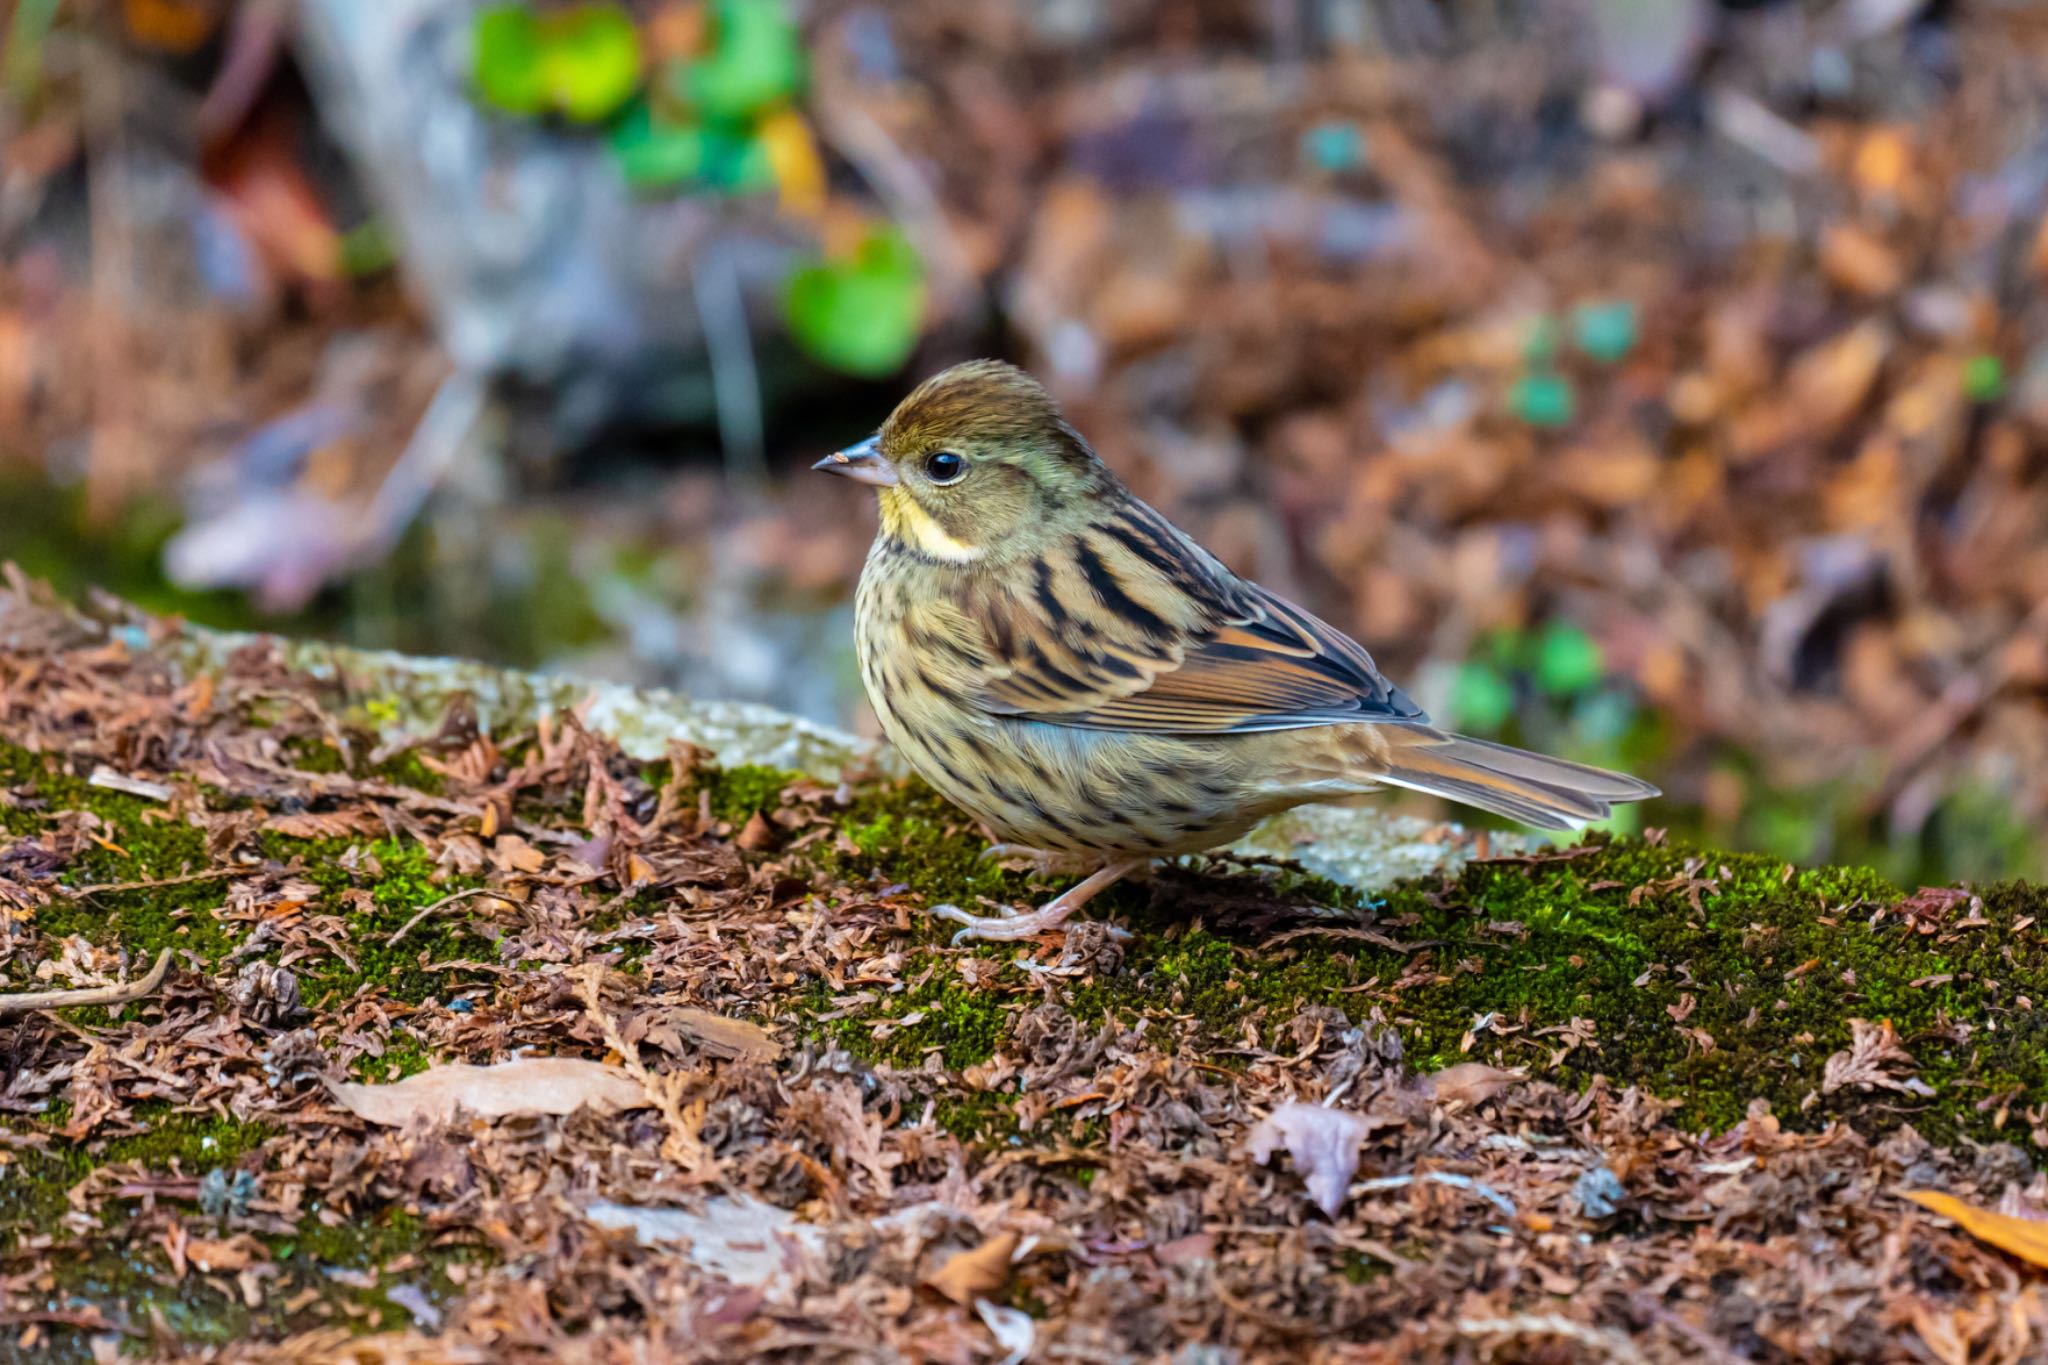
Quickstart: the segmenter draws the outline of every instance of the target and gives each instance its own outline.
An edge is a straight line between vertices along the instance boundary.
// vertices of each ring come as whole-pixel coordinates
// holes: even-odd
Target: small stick
[[[386,947],[395,947],[413,928],[437,911],[453,903],[475,896],[501,894],[494,888],[480,887],[457,891],[421,909],[387,940]]]
[[[173,950],[162,948],[150,972],[140,980],[109,986],[76,989],[0,994],[0,1018],[43,1010],[91,1006],[114,1006],[128,1003],[153,993],[165,978]]]
[[[155,879],[89,885],[78,887],[57,886],[57,891],[73,898],[82,898],[94,894],[143,890],[224,878],[239,875],[252,869],[230,867]]]

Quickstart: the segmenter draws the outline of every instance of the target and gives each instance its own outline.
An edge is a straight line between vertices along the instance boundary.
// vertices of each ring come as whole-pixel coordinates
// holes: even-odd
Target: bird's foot
[[[954,947],[973,941],[1014,941],[1033,938],[1046,931],[1060,927],[1072,913],[1072,907],[1063,906],[1056,900],[1034,911],[1022,912],[1006,909],[998,915],[978,916],[949,903],[930,907],[928,912],[932,917],[964,925],[950,940]],[[1112,929],[1112,934],[1125,935],[1125,931]]]
[[[992,861],[1008,870],[1030,872],[1042,878],[1082,877],[1103,865],[1101,859],[1083,854],[1039,849],[1023,845],[994,842],[979,855],[982,861]]]
[[[1022,913],[1007,911],[997,916],[975,916],[957,906],[946,904],[931,906],[928,912],[934,917],[965,925],[951,940],[954,947],[969,941],[1013,941],[1031,938],[1061,925],[1096,894],[1134,870],[1148,864],[1148,859],[1135,859],[1105,865],[1083,881],[1036,910]],[[1125,936],[1124,931],[1112,929],[1112,936]]]

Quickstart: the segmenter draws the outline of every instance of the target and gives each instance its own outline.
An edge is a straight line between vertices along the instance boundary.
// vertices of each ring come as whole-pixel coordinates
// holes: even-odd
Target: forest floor
[[[138,999],[58,1010],[0,1006],[0,1358],[188,1357],[354,1361],[691,1358],[1124,1359],[2022,1361],[2043,1352],[2048,1312],[2031,1260],[2047,1242],[2048,1054],[2033,1001],[2048,998],[2048,895],[2022,885],[1904,890],[1856,868],[1803,868],[1644,837],[1484,861],[1370,896],[1279,863],[1198,861],[1103,896],[1098,921],[1058,941],[951,948],[931,903],[1031,903],[1049,887],[979,860],[981,836],[916,782],[855,775],[832,785],[674,745],[665,762],[635,760],[571,711],[493,735],[465,708],[401,734],[388,684],[295,673],[281,644],[252,644],[212,671],[178,664],[176,624],[68,608],[15,577],[0,593],[0,990],[113,988],[168,971]]]

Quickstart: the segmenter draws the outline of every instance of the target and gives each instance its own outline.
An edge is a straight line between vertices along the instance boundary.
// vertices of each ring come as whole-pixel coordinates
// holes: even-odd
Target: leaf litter
[[[1887,1106],[1939,1104],[1912,1085],[1944,1040],[1855,1019],[1824,1122],[1764,1105],[1716,1133],[1668,1098],[1603,1079],[1561,1086],[1553,1061],[1671,1021],[1666,1003],[1719,990],[1678,963],[1643,977],[1638,1020],[1489,1012],[1462,1054],[1410,1062],[1397,1025],[1405,996],[1467,972],[1391,916],[1368,938],[1295,936],[1282,882],[1240,875],[1204,879],[1198,912],[1228,929],[1221,1007],[1133,966],[1174,924],[1084,953],[955,952],[913,911],[927,892],[863,861],[907,825],[846,820],[871,787],[723,775],[696,752],[637,764],[569,712],[499,736],[460,722],[380,759],[346,681],[295,676],[260,642],[201,684],[172,670],[151,643],[173,628],[129,613],[73,611],[18,578],[0,598],[0,968],[10,989],[139,979],[160,939],[174,962],[148,998],[20,1018],[0,1089],[0,1330],[16,1350],[233,1360],[810,1359],[1235,1359],[2028,1360],[2048,1337],[2048,1306],[2026,1268],[2048,1183],[2011,1144],[1934,1146]],[[1261,1020],[1260,978],[1349,953],[1386,960],[1371,988]],[[1824,911],[1970,939],[1993,908],[1927,892],[1893,905]],[[1689,861],[1648,894],[1710,913],[1728,878]],[[89,783],[102,766],[171,790],[168,799]],[[1574,878],[1583,858],[1509,864],[1516,875]],[[979,840],[960,822],[937,832],[973,868]],[[1018,896],[1037,883],[978,871],[985,894]]]

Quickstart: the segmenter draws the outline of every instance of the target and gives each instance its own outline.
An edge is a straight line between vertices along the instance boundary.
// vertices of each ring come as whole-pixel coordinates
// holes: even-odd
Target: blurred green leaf
[[[1573,314],[1574,338],[1580,350],[1593,359],[1603,363],[1612,363],[1625,357],[1635,346],[1638,336],[1638,315],[1636,305],[1627,299],[1580,306]]]
[[[1966,363],[1963,375],[1963,385],[1966,396],[1973,402],[1982,403],[1992,402],[2003,395],[2006,385],[2005,372],[2001,360],[1995,355],[1983,353],[1971,357]]]
[[[1479,662],[1468,662],[1460,666],[1453,682],[1449,698],[1449,707],[1456,726],[1482,735],[1498,732],[1513,713],[1514,691],[1506,676],[1490,665]]]
[[[817,263],[794,271],[786,290],[785,307],[792,333],[800,344],[820,362],[848,373],[872,377],[894,373],[907,359],[922,331],[925,285],[921,263],[900,230],[889,226],[868,234],[852,261]]]
[[[639,33],[631,17],[619,5],[606,1],[576,7],[540,20],[542,80],[552,106],[572,121],[591,123],[602,121],[618,111],[632,96],[641,81],[642,53]]]
[[[704,179],[711,187],[730,194],[755,193],[773,188],[775,184],[774,168],[766,145],[750,130],[738,130],[728,127],[713,126],[707,129]]]
[[[383,223],[373,218],[342,234],[340,242],[342,272],[353,279],[380,273],[393,267],[397,259],[396,247]]]
[[[710,119],[737,122],[795,94],[803,84],[807,64],[798,31],[782,0],[718,0],[713,9],[713,42],[709,56],[678,68],[671,82],[675,96]]]
[[[542,47],[539,22],[521,3],[501,3],[487,6],[476,13],[472,26],[474,81],[478,92],[485,101],[502,111],[525,116],[539,115],[546,107],[547,93],[542,67]]]
[[[1527,364],[1536,367],[1546,367],[1554,361],[1559,345],[1559,325],[1554,317],[1544,314],[1531,319],[1528,331],[1523,343],[1523,357]]]
[[[27,103],[37,95],[42,83],[45,43],[60,6],[60,0],[17,0],[7,31],[4,64],[5,81],[9,93],[16,102]]]
[[[1582,629],[1565,622],[1553,622],[1544,632],[1539,646],[1534,669],[1535,682],[1545,694],[1556,697],[1574,695],[1597,684],[1605,674],[1600,648]]]
[[[704,178],[706,161],[706,131],[698,124],[677,124],[661,117],[648,101],[642,100],[631,107],[612,130],[609,143],[614,159],[628,183],[640,190],[669,190]]]
[[[1525,375],[1516,381],[1509,393],[1509,408],[1516,417],[1532,426],[1554,428],[1568,425],[1574,416],[1575,396],[1569,380],[1559,374],[1539,372]]]

